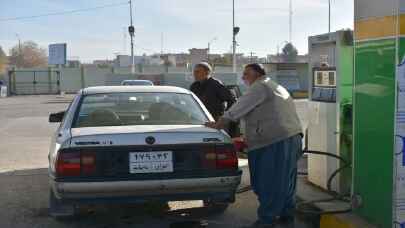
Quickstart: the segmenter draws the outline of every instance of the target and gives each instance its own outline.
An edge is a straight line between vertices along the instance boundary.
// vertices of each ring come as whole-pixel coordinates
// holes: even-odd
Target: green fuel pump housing
[[[354,212],[365,218],[371,223],[383,228],[405,228],[405,168],[403,160],[403,134],[405,129],[403,116],[405,112],[401,107],[405,99],[402,95],[405,90],[402,80],[405,76],[403,61],[405,53],[405,0],[354,0],[355,18],[355,66],[354,89],[354,155],[353,196],[360,203]]]

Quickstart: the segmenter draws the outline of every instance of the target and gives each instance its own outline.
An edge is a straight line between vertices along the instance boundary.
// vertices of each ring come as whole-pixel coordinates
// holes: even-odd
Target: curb
[[[300,177],[302,178],[298,178],[297,193],[297,202],[312,202],[306,206],[308,206],[308,210],[312,210],[319,211],[317,218],[319,223],[319,228],[377,228],[377,226],[370,224],[364,219],[352,212],[336,214],[322,214],[322,212],[335,211],[344,211],[351,207],[349,203],[337,200],[332,200],[322,201],[322,199],[328,199],[333,197],[326,192],[310,183],[305,177]]]
[[[370,224],[369,224],[361,218],[351,213],[347,213],[349,214],[338,214],[332,215],[334,214],[326,215],[322,215],[320,219],[320,228],[376,228],[378,227]]]
[[[338,216],[332,215],[322,215],[320,219],[320,228],[332,228],[330,227],[337,228],[356,228],[356,226],[348,221],[344,219],[339,218]]]

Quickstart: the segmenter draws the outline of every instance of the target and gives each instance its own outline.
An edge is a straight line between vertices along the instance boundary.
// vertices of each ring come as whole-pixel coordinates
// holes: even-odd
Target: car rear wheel
[[[206,207],[209,211],[210,212],[216,214],[221,214],[225,212],[229,206],[229,203],[221,202],[214,202],[209,200],[205,200],[203,201],[204,207]]]
[[[56,219],[68,219],[74,217],[76,213],[75,205],[62,202],[61,200],[56,198],[52,190],[50,188],[49,195],[49,211],[50,215]]]

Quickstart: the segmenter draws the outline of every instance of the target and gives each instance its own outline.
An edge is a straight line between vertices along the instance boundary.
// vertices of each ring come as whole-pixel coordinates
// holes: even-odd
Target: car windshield
[[[109,93],[105,94],[87,95],[83,97],[72,128],[90,127],[113,126],[144,125],[200,125],[205,123],[208,119],[200,106],[192,96],[188,94],[166,93]]]

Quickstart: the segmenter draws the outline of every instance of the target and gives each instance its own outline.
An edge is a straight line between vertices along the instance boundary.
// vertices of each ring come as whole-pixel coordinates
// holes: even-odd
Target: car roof
[[[89,87],[82,90],[82,94],[87,95],[95,94],[114,93],[120,93],[137,92],[158,93],[174,93],[191,94],[191,92],[190,91],[179,87],[169,86],[99,86],[95,87]]]

